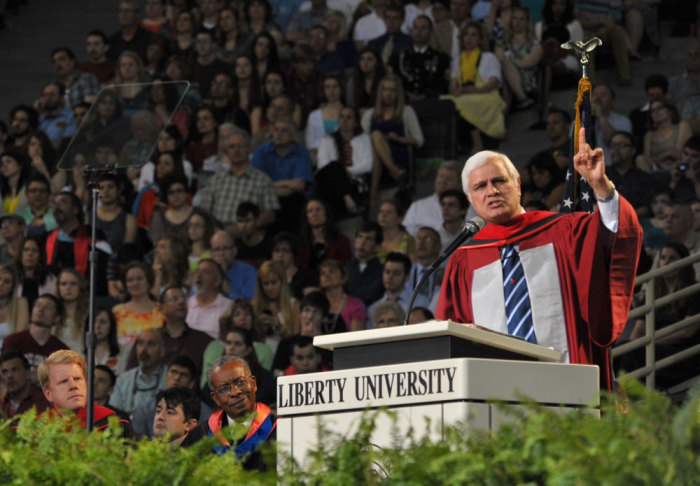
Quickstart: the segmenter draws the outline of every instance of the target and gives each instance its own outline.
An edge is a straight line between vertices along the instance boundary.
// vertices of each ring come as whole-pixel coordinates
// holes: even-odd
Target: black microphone
[[[407,308],[403,325],[408,325],[410,313],[419,291],[428,279],[435,271],[444,260],[445,260],[468,239],[480,231],[486,224],[485,220],[477,216],[464,223],[463,228],[457,237],[452,242],[438,257],[429,267],[413,290]]]

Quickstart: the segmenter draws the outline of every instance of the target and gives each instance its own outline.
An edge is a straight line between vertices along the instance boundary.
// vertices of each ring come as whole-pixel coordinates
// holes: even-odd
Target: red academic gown
[[[457,250],[448,263],[435,318],[475,324],[507,334],[503,301],[502,276],[499,247],[509,243],[518,243],[532,305],[533,318],[538,344],[550,346],[563,353],[564,362],[599,365],[601,373],[601,388],[611,390],[611,380],[608,349],[623,332],[631,303],[637,264],[642,244],[642,232],[633,207],[620,196],[618,228],[617,234],[610,232],[601,221],[598,208],[594,214],[578,213],[560,216],[545,212],[533,212],[520,215],[506,225],[489,224],[467,245]]]

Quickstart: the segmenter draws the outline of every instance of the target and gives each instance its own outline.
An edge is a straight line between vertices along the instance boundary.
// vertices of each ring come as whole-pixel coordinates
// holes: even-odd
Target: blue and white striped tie
[[[505,307],[508,333],[522,338],[531,343],[537,343],[533,325],[531,308],[527,285],[521,261],[514,245],[510,244],[500,248],[503,267]]]

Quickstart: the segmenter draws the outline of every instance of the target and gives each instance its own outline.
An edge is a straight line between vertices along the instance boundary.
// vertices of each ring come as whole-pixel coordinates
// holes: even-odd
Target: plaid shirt
[[[209,180],[203,192],[199,206],[203,209],[208,211],[223,224],[235,223],[237,206],[242,202],[251,202],[257,205],[261,212],[269,210],[276,210],[280,208],[279,202],[271,179],[265,173],[250,167],[240,177],[230,171],[214,174]]]
[[[100,91],[100,85],[95,76],[91,74],[79,71],[76,71],[76,75],[71,85],[66,87],[65,98],[66,104],[70,110],[71,109],[80,103],[84,101],[86,96],[95,95]]]

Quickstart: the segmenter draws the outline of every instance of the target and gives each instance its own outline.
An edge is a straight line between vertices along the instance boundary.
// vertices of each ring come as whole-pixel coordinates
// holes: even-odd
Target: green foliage
[[[214,439],[208,439],[189,449],[173,448],[164,441],[128,443],[121,439],[117,422],[103,433],[87,433],[77,425],[29,413],[22,418],[16,431],[7,422],[0,424],[0,484],[89,485],[216,485],[220,484],[349,485],[562,485],[696,485],[700,474],[700,388],[696,389],[682,408],[676,408],[665,396],[645,390],[637,381],[625,385],[623,394],[606,397],[600,416],[582,411],[563,413],[529,404],[526,414],[520,409],[511,411],[515,420],[491,434],[470,429],[467,424],[446,428],[441,441],[435,443],[409,432],[407,436],[392,431],[392,448],[380,449],[371,444],[377,414],[392,413],[384,411],[366,412],[353,436],[340,437],[327,430],[319,418],[318,436],[320,447],[310,452],[308,462],[301,467],[290,458],[281,458],[280,475],[245,472],[232,454],[221,456],[211,453]]]

